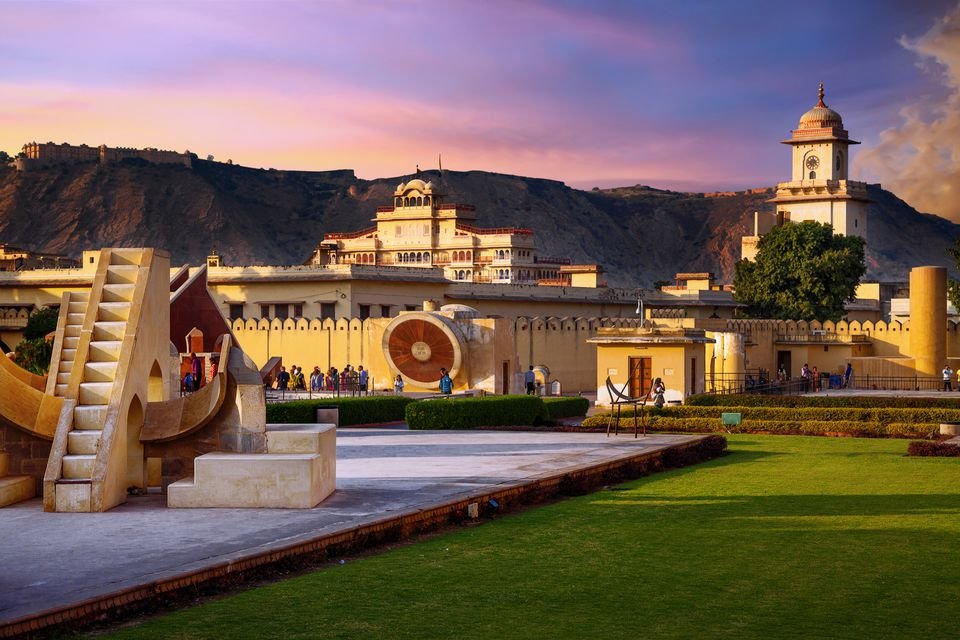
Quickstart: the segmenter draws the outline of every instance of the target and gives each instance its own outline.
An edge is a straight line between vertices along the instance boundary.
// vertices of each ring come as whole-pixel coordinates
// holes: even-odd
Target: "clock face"
[[[816,169],[819,165],[819,160],[817,156],[811,155],[806,160],[806,167],[811,170]]]

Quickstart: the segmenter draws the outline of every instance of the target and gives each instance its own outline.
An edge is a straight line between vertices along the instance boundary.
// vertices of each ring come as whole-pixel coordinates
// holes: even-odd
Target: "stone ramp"
[[[466,518],[468,504],[478,503],[481,513],[490,510],[491,497],[505,510],[616,481],[658,468],[672,451],[695,449],[705,436],[691,435],[605,438],[604,434],[524,432],[414,432],[391,429],[340,429],[337,435],[337,491],[315,509],[165,509],[163,495],[134,498],[108,512],[97,514],[44,513],[38,500],[0,511],[0,567],[0,637],[61,624],[88,622],[111,611],[130,607],[178,589],[230,580],[293,558],[343,553],[390,541]]]

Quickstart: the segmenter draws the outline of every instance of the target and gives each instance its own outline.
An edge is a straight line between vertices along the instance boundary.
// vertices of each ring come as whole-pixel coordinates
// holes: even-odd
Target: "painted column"
[[[945,267],[931,266],[914,267],[910,273],[910,355],[914,358],[916,375],[937,378],[946,360],[946,321],[947,271]]]

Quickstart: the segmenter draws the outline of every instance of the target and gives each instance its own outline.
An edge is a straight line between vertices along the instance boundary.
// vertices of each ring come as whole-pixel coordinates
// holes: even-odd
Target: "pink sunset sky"
[[[13,155],[29,140],[188,150],[249,166],[313,170],[352,168],[363,178],[405,175],[418,165],[434,169],[442,152],[444,169],[476,169],[558,179],[580,188],[642,184],[688,190],[738,189],[770,185],[789,176],[789,151],[781,145],[801,114],[816,102],[817,82],[824,81],[828,104],[841,113],[852,137],[861,141],[852,176],[896,188],[904,175],[927,175],[930,184],[905,198],[920,209],[953,217],[957,199],[960,136],[949,135],[960,110],[960,6],[954,1],[807,1],[803,13],[779,2],[358,1],[346,2],[0,2],[0,149]],[[923,196],[938,180],[941,188],[932,199]]]

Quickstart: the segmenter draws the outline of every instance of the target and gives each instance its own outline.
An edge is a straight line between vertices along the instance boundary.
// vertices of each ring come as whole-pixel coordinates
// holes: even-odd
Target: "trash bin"
[[[332,424],[337,427],[339,427],[339,406],[318,406],[316,409],[316,422],[319,424]]]

